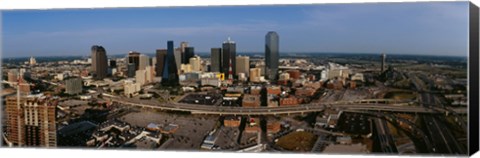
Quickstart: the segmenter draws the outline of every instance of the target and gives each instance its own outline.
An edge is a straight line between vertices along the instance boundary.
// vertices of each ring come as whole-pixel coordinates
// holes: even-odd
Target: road
[[[456,139],[446,125],[436,117],[425,115],[422,116],[428,134],[433,145],[432,150],[437,153],[442,153],[461,154],[466,153],[462,147],[459,144]],[[427,106],[431,105],[438,106],[442,106],[436,103],[435,96],[427,93],[422,93],[421,96],[422,101],[428,104]]]
[[[364,104],[360,103],[347,103],[341,104],[331,103],[333,104],[325,103],[321,103],[303,104],[296,106],[268,107],[233,107],[215,106],[192,104],[178,103],[174,102],[166,103],[159,103],[152,100],[133,100],[129,98],[117,97],[108,97],[113,101],[118,103],[127,105],[153,109],[177,111],[190,112],[193,114],[201,114],[224,115],[269,115],[292,114],[299,114],[322,111],[327,108],[337,108],[340,110],[353,110],[376,111],[398,112],[415,113],[443,114],[446,110],[442,108],[428,108],[417,106],[398,106],[394,104],[368,103]],[[467,108],[456,108],[451,110],[457,113],[467,113]]]

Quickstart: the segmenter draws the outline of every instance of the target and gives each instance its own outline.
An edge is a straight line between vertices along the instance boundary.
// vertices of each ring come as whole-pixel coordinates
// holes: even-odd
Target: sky
[[[127,54],[129,50],[144,53],[154,53],[156,49],[166,48],[167,40],[174,40],[176,48],[184,40],[198,52],[209,52],[211,47],[219,47],[229,37],[236,42],[238,53],[264,52],[265,36],[268,31],[276,31],[280,38],[280,53],[326,52],[357,53],[415,54],[428,55],[467,56],[468,40],[468,2],[422,2],[420,3],[382,3],[348,4],[286,5],[260,6],[231,6],[132,8],[84,9],[26,10],[12,10],[2,11],[2,57],[55,56],[89,56],[91,45],[102,45],[106,50],[108,55]]]

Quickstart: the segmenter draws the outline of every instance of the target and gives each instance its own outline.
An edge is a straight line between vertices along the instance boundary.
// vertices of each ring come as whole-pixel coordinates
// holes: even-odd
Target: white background
[[[117,7],[131,7],[174,6],[195,6],[218,5],[248,5],[271,4],[329,3],[351,3],[380,2],[399,2],[428,1],[426,0],[290,0],[286,1],[266,0],[226,0],[222,1],[218,0],[142,0],[0,0],[0,10],[21,9],[41,9],[64,8],[94,8]],[[187,157],[198,158],[213,158],[217,157],[230,158],[251,158],[255,157],[296,158],[319,158],[317,157],[336,158],[363,157],[379,157],[372,155],[336,155],[314,154],[267,154],[263,153],[257,154],[250,153],[214,152],[185,152],[163,151],[114,150],[93,150],[71,149],[48,149],[18,148],[14,149],[10,148],[0,148],[0,158],[22,157],[31,158],[43,157],[54,158],[58,157],[67,158],[73,157],[86,158],[100,157],[113,158],[123,157],[136,158],[164,157],[175,158]],[[471,0],[478,6],[480,5],[480,0]],[[478,153],[474,157],[480,157]],[[436,1],[447,1],[445,0],[433,0]],[[392,157],[400,157],[398,156],[389,156]],[[425,158],[427,156],[420,156]]]

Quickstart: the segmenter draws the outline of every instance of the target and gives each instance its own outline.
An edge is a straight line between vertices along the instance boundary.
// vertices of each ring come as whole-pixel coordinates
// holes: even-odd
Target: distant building
[[[271,86],[267,87],[267,95],[273,95],[277,96],[281,94],[282,90],[281,92],[281,87],[279,86]]]
[[[314,88],[308,87],[300,87],[302,88],[297,88],[295,92],[295,95],[298,96],[303,96],[310,97],[314,95],[316,91]]]
[[[236,46],[235,42],[230,39],[230,37],[226,40],[228,41],[224,41],[222,47],[222,67],[221,65],[222,71],[220,72],[227,74],[229,73],[230,64],[232,68],[236,67],[236,59],[235,61],[236,53]],[[233,70],[232,74],[236,74],[236,71],[233,69],[232,72]]]
[[[165,64],[165,59],[167,52],[167,50],[165,49],[157,49],[156,52],[156,68],[155,66],[156,76],[158,77],[162,76],[163,72],[164,62]]]
[[[240,74],[238,73],[243,73],[247,76],[249,76],[250,60],[248,56],[237,56],[236,59],[236,65],[237,63],[235,70],[236,68],[236,75]]]
[[[240,116],[234,117],[236,116],[226,116],[224,120],[224,122],[223,122],[225,127],[239,127],[241,122],[241,118]]]
[[[211,63],[211,70],[209,71],[214,72],[221,72],[222,68],[221,70],[222,62],[222,57],[221,59],[222,49],[220,48],[211,48],[211,57],[210,55]]]
[[[287,73],[289,74],[289,78],[295,80],[300,79],[300,77],[302,73],[298,70],[288,70]]]
[[[202,71],[201,68],[201,58],[198,56],[193,56],[195,57],[191,57],[189,60],[189,63],[191,66],[192,71]]]
[[[155,78],[155,70],[153,66],[148,66],[145,68],[146,74],[146,81],[147,83],[151,83],[154,82]]]
[[[138,95],[138,93],[141,89],[141,87],[139,83],[134,83],[134,82],[130,80],[126,80],[128,81],[125,81],[124,86],[124,95],[128,97],[132,97]]]
[[[151,65],[150,62],[150,57],[149,57],[145,55],[141,54],[139,57],[139,68],[136,70],[145,70],[146,67]]]
[[[176,48],[174,52],[175,60],[175,62],[178,69],[180,67],[182,63],[182,59],[184,55],[184,53],[182,53],[182,49],[180,48]]]
[[[280,98],[280,106],[294,106],[300,104],[301,102],[298,98],[291,96],[292,97],[284,98]]]
[[[260,95],[256,95],[246,94],[243,97],[242,103],[242,107],[260,107],[261,105]]]
[[[221,80],[218,78],[202,78],[201,81],[201,85],[203,86],[207,86],[220,87],[221,85]]]
[[[281,129],[281,123],[279,121],[269,120],[267,122],[267,133],[272,134],[274,133],[278,133]]]
[[[290,74],[285,72],[283,74],[282,72],[279,76],[279,80],[282,81],[288,81],[290,78]]]
[[[179,81],[178,75],[178,71],[177,67],[175,63],[174,49],[174,45],[173,41],[168,41],[167,44],[167,53],[164,64],[162,77],[162,81],[161,81],[163,85],[178,85]]]
[[[93,76],[96,79],[100,80],[106,77],[107,75],[107,67],[108,69],[107,62],[107,58],[105,49],[101,46],[95,45],[91,47],[92,68]]]
[[[251,68],[250,71],[250,77],[249,75],[250,82],[260,82],[261,74],[261,69],[259,68]]]
[[[112,68],[116,68],[117,67],[117,63],[116,60],[112,59],[110,59],[109,62],[109,67]]]
[[[279,61],[279,37],[277,33],[273,31],[271,31],[266,34],[265,39],[265,62],[266,66],[265,73],[266,78],[270,80],[275,80],[278,73]]]
[[[189,59],[193,57],[194,57],[195,53],[194,52],[194,47],[187,47],[186,46],[185,51],[182,61],[183,64],[189,64]]]
[[[183,52],[184,54],[185,52],[186,47],[188,47],[188,42],[182,41],[180,44],[180,48],[183,56]]]
[[[135,71],[138,70],[139,70],[140,66],[140,54],[139,52],[131,51],[130,51],[127,56],[127,63],[133,63],[135,66]]]
[[[82,92],[82,85],[83,87],[82,79],[77,77],[72,78],[68,79],[65,82],[65,93],[72,95],[77,94],[83,93]]]
[[[135,75],[136,70],[135,69],[135,64],[133,63],[128,63],[127,66],[127,77],[131,78],[129,77],[134,77]]]
[[[146,76],[146,70],[137,70],[136,73],[135,78],[137,83],[141,84],[139,85],[141,86],[145,85],[147,83]]]
[[[42,96],[35,96],[21,97],[19,102],[16,96],[12,96],[6,98],[6,127],[6,136],[13,146],[44,147],[56,147],[57,145],[56,113],[57,100]]]
[[[387,54],[383,53],[381,55],[381,73],[383,73],[385,69],[386,63],[386,55]]]
[[[29,64],[31,65],[35,65],[36,64],[36,60],[32,55],[29,60]]]

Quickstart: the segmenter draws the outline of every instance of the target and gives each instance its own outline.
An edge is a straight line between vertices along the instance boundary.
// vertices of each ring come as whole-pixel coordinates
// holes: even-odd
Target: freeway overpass
[[[379,103],[375,104],[362,104],[358,103],[342,104],[337,103],[333,104],[325,103],[321,103],[303,104],[296,106],[268,107],[231,107],[215,106],[191,104],[179,103],[165,103],[143,102],[137,102],[125,99],[126,98],[115,98],[111,97],[112,101],[122,104],[144,108],[175,111],[189,112],[193,114],[227,115],[266,115],[299,114],[322,111],[327,108],[336,108],[340,110],[374,111],[381,112],[393,112],[414,113],[437,114],[447,114],[450,112],[454,112],[460,114],[465,114],[468,112],[466,108],[444,109],[435,107],[407,106],[399,106],[395,104],[383,104]]]

